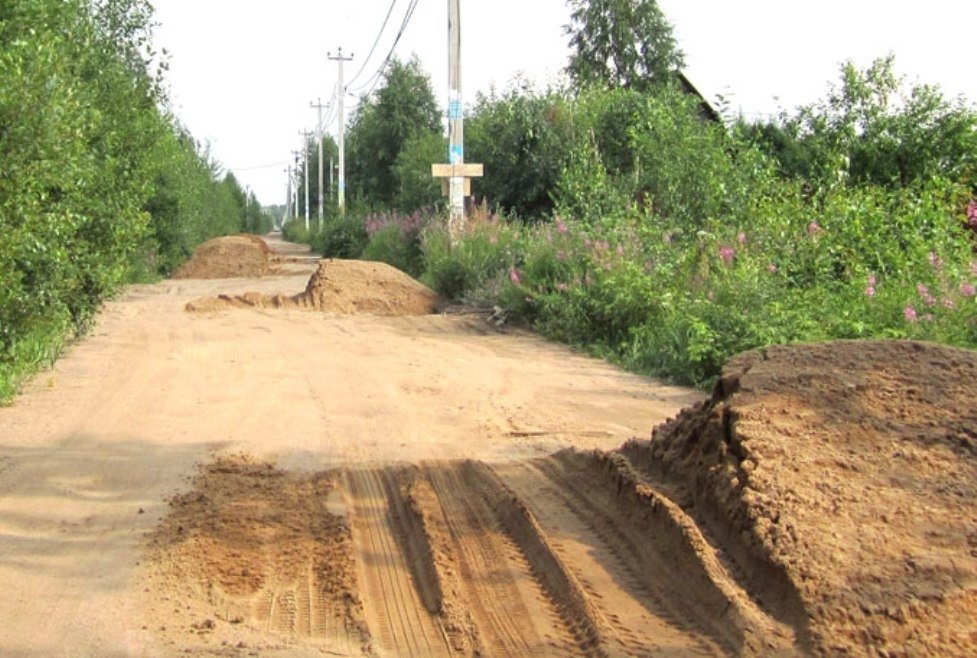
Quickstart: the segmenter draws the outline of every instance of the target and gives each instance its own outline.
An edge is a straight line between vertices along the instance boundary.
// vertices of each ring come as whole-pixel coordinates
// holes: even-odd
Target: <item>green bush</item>
[[[355,259],[360,258],[367,243],[367,234],[362,218],[348,213],[325,222],[318,233],[311,236],[312,250],[327,258]]]

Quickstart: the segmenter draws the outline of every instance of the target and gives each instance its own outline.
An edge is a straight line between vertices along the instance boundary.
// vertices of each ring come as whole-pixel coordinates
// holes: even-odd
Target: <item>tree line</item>
[[[21,374],[52,358],[68,335],[83,331],[102,301],[125,282],[166,275],[202,241],[216,235],[245,230],[264,231],[271,226],[254,197],[248,198],[232,174],[225,174],[166,107],[165,64],[151,48],[152,6],[144,0],[12,0],[0,4],[0,399],[8,398]]]
[[[569,0],[572,21],[566,27],[571,53],[566,82],[543,89],[517,81],[504,90],[478,95],[466,113],[466,160],[485,164],[485,176],[473,182],[476,198],[468,233],[453,244],[447,234],[439,186],[430,176],[430,164],[447,160],[442,119],[427,76],[416,60],[392,61],[375,93],[361,101],[348,126],[350,211],[306,238],[324,255],[385,260],[419,277],[448,298],[478,305],[497,305],[544,333],[640,369],[686,383],[709,384],[730,354],[764,345],[843,338],[918,338],[974,347],[977,339],[977,112],[965,99],[947,99],[936,86],[904,83],[892,57],[882,57],[865,69],[842,63],[839,79],[823,99],[766,123],[747,122],[721,106],[710,112],[680,73],[684,58],[666,18],[654,0]]]

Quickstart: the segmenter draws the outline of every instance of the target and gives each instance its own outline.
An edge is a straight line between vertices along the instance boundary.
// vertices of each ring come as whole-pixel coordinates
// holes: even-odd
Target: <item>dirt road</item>
[[[518,331],[501,334],[476,316],[375,317],[256,309],[188,314],[187,301],[219,294],[301,292],[313,265],[297,263],[289,274],[253,279],[180,280],[133,287],[106,307],[92,336],[75,346],[55,368],[36,377],[13,406],[0,409],[0,652],[3,656],[339,655],[426,656],[439,655],[706,655],[792,653],[792,630],[757,607],[708,538],[652,483],[643,489],[651,512],[632,513],[614,479],[585,456],[559,457],[564,447],[613,449],[700,399],[700,394],[629,374]],[[668,555],[686,555],[679,571]]]

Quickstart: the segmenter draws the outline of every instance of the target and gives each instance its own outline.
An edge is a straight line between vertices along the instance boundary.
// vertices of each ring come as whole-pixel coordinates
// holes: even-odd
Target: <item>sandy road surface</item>
[[[293,274],[243,280],[173,281],[131,288],[107,305],[92,336],[75,346],[55,368],[36,377],[15,404],[0,413],[0,656],[261,655],[347,654],[404,655],[465,654],[477,649],[488,655],[657,653],[686,656],[718,651],[716,639],[680,618],[683,609],[662,609],[634,569],[633,551],[613,553],[614,533],[598,526],[562,482],[574,476],[525,464],[568,445],[608,448],[641,434],[701,396],[629,374],[527,335],[490,332],[481,319],[469,317],[376,318],[293,311],[236,311],[197,315],[183,311],[188,300],[219,293],[295,293],[304,287],[312,266],[297,264]],[[303,582],[305,594],[247,602],[254,592],[214,594],[216,585],[184,582],[155,563],[146,541],[171,511],[166,499],[201,486],[196,467],[226,455],[243,453],[274,464],[290,477],[333,472],[329,495],[298,481],[299,495],[268,489],[286,507],[318,504],[310,513],[342,520],[334,544],[353,556],[347,567],[357,574],[337,631],[322,617],[326,590],[313,584],[335,576],[335,561],[317,562],[282,586]],[[506,478],[523,493],[541,492],[532,509],[546,519],[514,513]],[[647,630],[627,628],[629,617],[665,625],[658,648]],[[424,582],[441,589],[440,599],[424,604]],[[241,536],[229,559],[260,543]],[[613,595],[627,597],[619,618],[607,603]],[[267,530],[282,515],[270,514],[260,526]]]

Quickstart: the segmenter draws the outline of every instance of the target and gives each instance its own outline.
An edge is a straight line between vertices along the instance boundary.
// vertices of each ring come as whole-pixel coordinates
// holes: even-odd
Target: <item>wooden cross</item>
[[[432,164],[432,176],[441,179],[443,196],[448,196],[451,178],[459,178],[463,179],[464,191],[464,196],[471,196],[471,178],[476,177],[483,177],[484,166],[481,164],[462,163],[464,164]]]

